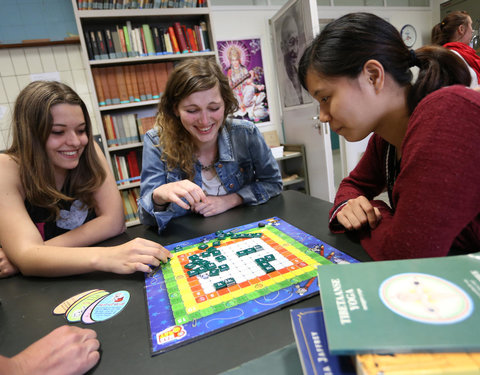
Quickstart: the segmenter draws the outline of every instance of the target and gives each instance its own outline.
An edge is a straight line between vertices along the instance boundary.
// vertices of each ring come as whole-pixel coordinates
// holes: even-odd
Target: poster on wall
[[[260,39],[258,38],[248,39],[217,41],[219,57],[222,69],[227,77],[237,99],[240,108],[234,114],[235,118],[250,120],[258,125],[264,125],[270,122],[270,116],[265,82]]]
[[[286,9],[273,23],[273,27],[276,58],[278,70],[278,81],[281,100],[284,108],[311,103],[312,99],[308,93],[301,85],[298,76],[297,70],[300,59],[306,47],[306,33],[305,26],[309,20],[305,18],[301,2],[297,2],[296,4]]]

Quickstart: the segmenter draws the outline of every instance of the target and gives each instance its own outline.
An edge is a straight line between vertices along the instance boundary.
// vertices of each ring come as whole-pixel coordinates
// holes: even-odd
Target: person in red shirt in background
[[[341,182],[331,213],[330,230],[335,231],[356,231],[364,248],[374,260],[446,256],[455,252],[472,252],[480,250],[480,93],[466,87],[470,82],[470,76],[466,67],[453,52],[438,46],[428,46],[412,51],[405,46],[399,33],[393,26],[378,16],[366,13],[355,13],[346,15],[328,24],[306,49],[299,63],[299,76],[302,84],[320,104],[320,121],[330,123],[331,129],[352,142],[363,139],[373,132],[364,155],[354,170]],[[384,190],[389,192],[390,205],[374,198]],[[413,83],[410,68],[414,66],[419,68],[418,79]]]
[[[472,78],[470,87],[478,87],[480,80],[480,58],[475,51],[470,45],[473,35],[472,20],[466,11],[454,11],[446,15],[444,19],[433,27],[431,34],[431,40],[432,44],[442,46],[451,50],[458,54],[462,58],[469,68]]]

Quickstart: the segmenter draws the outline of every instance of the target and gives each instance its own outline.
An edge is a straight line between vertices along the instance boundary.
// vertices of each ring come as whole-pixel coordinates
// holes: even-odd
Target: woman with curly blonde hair
[[[116,247],[85,247],[122,233],[125,228],[122,202],[113,177],[99,146],[93,140],[91,123],[86,106],[79,96],[68,86],[57,82],[37,81],[29,84],[20,92],[15,104],[13,116],[13,143],[6,153],[0,155],[0,259],[0,277],[9,276],[19,271],[25,275],[48,276],[59,276],[83,273],[97,270],[124,274],[136,271],[148,272],[151,264],[156,266],[169,255],[168,251],[156,243],[138,238]]]
[[[238,105],[226,77],[219,66],[214,60],[205,58],[195,58],[178,64],[170,76],[159,104],[156,126],[146,134],[144,140],[141,182],[141,197],[139,201],[139,212],[142,223],[157,226],[160,232],[173,217],[184,215],[189,211],[206,216],[216,215],[241,204],[252,205],[264,203],[272,197],[279,194],[282,188],[281,176],[277,164],[257,127],[249,121],[227,118],[237,109]]]

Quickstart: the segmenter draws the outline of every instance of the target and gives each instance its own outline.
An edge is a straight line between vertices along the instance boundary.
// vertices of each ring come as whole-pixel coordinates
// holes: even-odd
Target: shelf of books
[[[154,126],[158,101],[164,90],[168,76],[178,61],[194,57],[216,57],[216,49],[209,8],[207,0],[120,0],[88,1],[72,0],[82,48],[82,52],[93,95],[97,123],[102,125],[100,132],[105,147],[105,154],[116,179],[118,187],[123,199],[127,225],[139,224],[136,202],[139,194],[142,149],[144,133]]]

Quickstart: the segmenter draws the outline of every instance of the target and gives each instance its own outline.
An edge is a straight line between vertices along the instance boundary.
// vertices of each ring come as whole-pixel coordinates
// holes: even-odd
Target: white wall
[[[65,45],[42,47],[0,49],[0,151],[6,148],[11,144],[10,137],[11,116],[17,95],[26,85],[32,81],[31,75],[36,74],[58,72],[61,81],[72,87],[84,101],[90,113],[93,114],[93,104],[90,87],[87,81],[86,70],[82,62],[80,45]],[[91,115],[92,123],[95,133],[98,134],[98,127],[95,120],[95,116]]]

